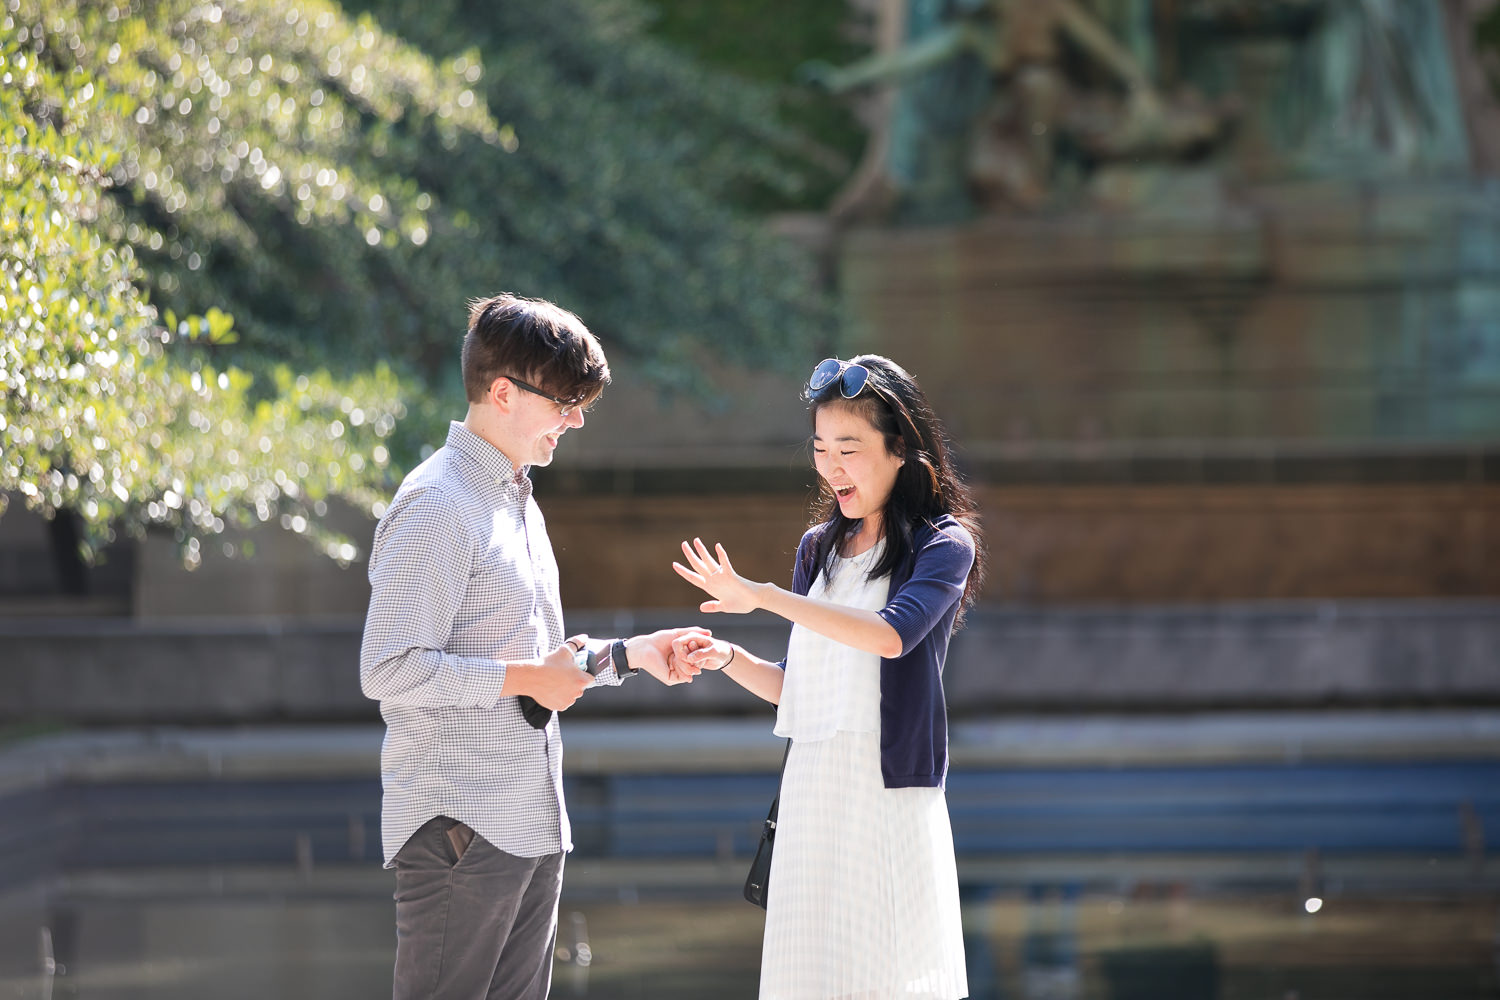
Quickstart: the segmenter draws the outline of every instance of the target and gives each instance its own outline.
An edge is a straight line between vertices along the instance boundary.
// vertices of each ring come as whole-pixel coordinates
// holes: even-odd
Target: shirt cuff
[[[588,638],[585,642],[585,647],[594,658],[597,666],[594,672],[592,686],[618,686],[624,679],[616,670],[611,658],[611,645],[616,640]]]

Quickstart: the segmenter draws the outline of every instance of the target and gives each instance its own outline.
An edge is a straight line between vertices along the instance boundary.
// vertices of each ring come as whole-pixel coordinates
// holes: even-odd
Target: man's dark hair
[[[504,293],[470,302],[469,327],[462,343],[461,364],[467,399],[472,403],[482,400],[497,377],[516,377],[577,405],[586,405],[599,396],[610,381],[610,372],[600,343],[576,315],[547,301]]]

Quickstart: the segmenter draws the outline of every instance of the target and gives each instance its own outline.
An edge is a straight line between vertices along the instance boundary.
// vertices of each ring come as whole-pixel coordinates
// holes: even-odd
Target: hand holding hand
[[[682,683],[689,683],[703,668],[678,658],[675,654],[675,640],[693,636],[708,638],[711,633],[699,627],[693,626],[680,628],[659,630],[648,635],[635,636],[625,641],[631,665],[648,673],[664,684],[671,686]]]
[[[691,569],[676,562],[672,564],[675,571],[683,578],[711,595],[715,599],[699,604],[702,612],[746,613],[759,607],[756,595],[759,585],[740,576],[735,572],[722,544],[715,544],[716,558],[710,554],[701,539],[695,538],[692,547],[684,540],[682,549]]]
[[[674,640],[673,645],[674,660],[704,670],[720,670],[733,659],[734,649],[727,641],[712,638],[708,634],[688,633]]]

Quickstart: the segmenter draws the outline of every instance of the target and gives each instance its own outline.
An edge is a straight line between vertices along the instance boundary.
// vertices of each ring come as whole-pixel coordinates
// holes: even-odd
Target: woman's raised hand
[[[747,580],[735,573],[726,551],[720,543],[715,545],[716,557],[710,554],[701,539],[695,538],[691,547],[685,540],[681,546],[689,566],[673,562],[672,567],[683,578],[711,595],[715,599],[699,604],[702,612],[746,613],[758,608],[757,591],[762,585]]]

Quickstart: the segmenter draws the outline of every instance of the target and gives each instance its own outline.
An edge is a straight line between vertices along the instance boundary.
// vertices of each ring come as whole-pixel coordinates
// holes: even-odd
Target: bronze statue
[[[951,63],[977,58],[989,79],[989,96],[970,131],[966,169],[968,184],[982,203],[1002,202],[1026,208],[1037,208],[1047,202],[1058,148],[1065,143],[1094,163],[1138,158],[1173,159],[1210,147],[1222,139],[1233,117],[1233,106],[1215,107],[1189,93],[1164,96],[1139,63],[1078,0],[991,0],[983,5],[953,6],[941,23],[893,51],[880,53],[844,69],[810,65],[805,72],[809,80],[838,94],[876,83],[907,80]],[[1079,84],[1065,65],[1064,43],[1086,56],[1093,68],[1105,76],[1108,85]]]
[[[886,0],[884,16],[903,19],[905,40],[843,69],[814,64],[803,71],[810,82],[840,94],[888,83],[899,88],[896,105],[877,125],[866,161],[832,210],[837,217],[882,211],[898,203],[913,217],[952,217],[960,200],[987,210],[1130,203],[1129,184],[1110,186],[1105,180],[1205,163],[1249,177],[1427,173],[1461,168],[1467,158],[1462,117],[1443,40],[1442,9],[1426,0],[923,0]],[[1141,28],[1124,41],[1110,27],[1111,18]]]

